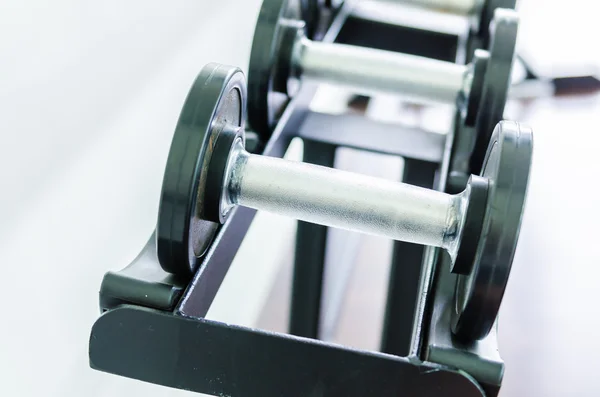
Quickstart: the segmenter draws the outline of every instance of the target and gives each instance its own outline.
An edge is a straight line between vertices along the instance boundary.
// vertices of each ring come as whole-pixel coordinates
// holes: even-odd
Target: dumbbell
[[[465,15],[465,16],[479,13],[487,2],[483,0],[376,0],[380,2],[400,4],[404,4],[445,12],[458,15]]]
[[[437,10],[456,15],[469,17],[472,21],[472,30],[475,35],[486,36],[491,20],[492,21],[496,8],[510,9],[514,9],[516,5],[516,0],[376,0],[391,3],[407,4],[433,10]]]
[[[264,0],[258,20],[252,47],[249,69],[249,124],[263,139],[267,139],[280,111],[276,93],[282,93],[291,98],[296,93],[300,80],[304,78],[408,95],[431,101],[457,104],[462,116],[461,122],[468,126],[477,126],[477,142],[473,144],[476,150],[485,150],[493,126],[502,119],[509,84],[518,26],[518,19],[514,11],[498,9],[492,26],[489,51],[477,50],[471,64],[463,65],[404,54],[340,44],[311,41],[304,35],[304,23],[284,17],[293,13],[288,10],[294,5],[285,0]],[[480,164],[473,171],[479,171]]]
[[[514,9],[516,5],[516,0],[377,0],[377,2],[387,3],[404,4],[466,17],[470,20],[470,29],[469,40],[474,42],[471,46],[476,44],[480,46],[487,46],[489,37],[489,25],[493,18],[496,8],[510,9]],[[306,31],[307,35],[311,39],[320,37],[322,34],[318,28],[323,24],[324,15],[330,15],[336,11],[344,1],[310,0],[301,0],[302,19],[306,22],[307,27]],[[479,47],[472,47],[473,50]]]
[[[464,191],[456,195],[319,166],[248,153],[244,147],[244,112],[246,100],[245,77],[238,68],[210,63],[201,71],[185,102],[171,146],[164,178],[157,229],[157,247],[160,264],[168,273],[189,274],[196,270],[217,229],[238,206],[279,214],[308,222],[386,237],[392,239],[442,248],[448,252],[452,263],[451,270],[458,275],[456,305],[453,309],[453,332],[464,340],[477,340],[486,336],[494,323],[510,270],[518,237],[527,188],[532,151],[532,132],[516,123],[502,122],[494,130],[481,175],[472,175]]]

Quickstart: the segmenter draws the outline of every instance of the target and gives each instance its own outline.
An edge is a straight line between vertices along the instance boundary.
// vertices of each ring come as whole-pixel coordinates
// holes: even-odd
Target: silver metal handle
[[[483,2],[483,0],[377,0],[389,3],[407,4],[429,9],[438,10],[460,15],[467,15],[475,12],[480,9]]]
[[[469,68],[463,65],[411,55],[347,45],[312,41],[300,35],[293,51],[292,64],[296,75],[316,80],[333,82],[362,89],[398,93],[435,102],[454,103],[461,92],[468,98],[470,87]]]
[[[454,259],[462,231],[462,224],[469,194],[468,190],[458,195],[453,195],[400,183],[320,166],[251,154],[245,151],[241,139],[235,145],[230,154],[222,197],[225,210],[235,205],[239,205],[326,226],[346,229],[408,242],[446,248]]]

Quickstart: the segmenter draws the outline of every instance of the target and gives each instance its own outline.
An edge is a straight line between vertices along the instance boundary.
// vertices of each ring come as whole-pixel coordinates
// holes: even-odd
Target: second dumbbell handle
[[[457,196],[405,184],[320,166],[257,155],[248,154],[238,142],[231,153],[224,188],[225,207],[239,205],[313,223],[386,237],[391,239],[446,248],[453,258],[461,236],[463,216],[468,198],[468,190]]]
[[[468,98],[470,87],[470,78],[467,66],[412,55],[348,45],[312,41],[301,35],[297,40],[292,56],[292,67],[297,75],[320,81],[331,82],[364,89],[396,93],[432,101],[453,104],[461,94]]]
[[[461,15],[466,15],[474,12],[481,8],[483,0],[379,0],[390,3],[395,3],[408,4],[431,9],[437,9]]]

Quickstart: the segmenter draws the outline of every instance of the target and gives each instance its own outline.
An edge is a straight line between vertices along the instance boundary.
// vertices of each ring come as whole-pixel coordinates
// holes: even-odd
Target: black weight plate
[[[280,37],[282,30],[282,24],[287,19],[300,20],[300,6],[297,0],[263,0],[255,29],[251,51],[248,75],[248,121],[251,129],[258,134],[263,142],[268,141],[277,113],[277,99],[278,93],[273,92],[273,81],[278,62]]]
[[[511,80],[511,73],[515,50],[518,28],[518,16],[515,11],[500,9],[496,9],[489,50],[489,59],[481,93],[481,99],[477,114],[475,143],[470,163],[470,174],[479,174],[492,132],[497,123],[502,120]]]
[[[478,27],[479,31],[479,35],[484,36],[489,35],[490,29],[490,24],[493,19],[495,14],[495,10],[500,8],[505,9],[509,9],[514,10],[516,6],[516,0],[485,0],[483,4],[480,15]]]
[[[485,77],[487,73],[489,61],[489,52],[477,49],[474,53],[473,57],[469,66],[471,68],[473,77],[472,79],[470,92],[468,96],[468,100],[461,106],[464,111],[464,123],[468,126],[473,128],[476,124],[478,111],[482,99]]]
[[[210,161],[215,142],[214,129],[226,123],[237,126],[243,126],[245,117],[245,79],[242,72],[238,68],[215,64],[208,64],[200,72],[189,93],[182,109],[175,131],[168,157],[162,188],[157,228],[157,253],[161,268],[170,273],[188,276],[197,269],[200,258],[204,255],[218,228],[218,224],[207,221],[202,216],[202,197],[207,175],[207,166]]]
[[[533,151],[533,136],[531,130],[514,122],[501,122],[495,129],[487,152],[481,176],[488,179],[489,186],[486,212],[472,272],[468,275],[458,276],[452,322],[453,333],[460,339],[468,341],[479,340],[487,336],[496,320],[510,272],[518,240],[525,203]]]
[[[476,16],[472,21],[471,31],[468,37],[467,52],[467,63],[471,60],[473,54],[476,49],[489,48],[491,29],[491,25],[496,9],[507,9],[514,10],[516,5],[516,0],[485,0],[477,7]]]

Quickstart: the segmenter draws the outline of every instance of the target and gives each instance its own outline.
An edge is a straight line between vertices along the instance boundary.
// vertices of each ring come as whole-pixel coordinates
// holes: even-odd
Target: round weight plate
[[[477,114],[475,143],[470,163],[470,174],[479,174],[490,139],[490,135],[497,123],[502,120],[511,79],[511,73],[516,43],[518,27],[518,17],[515,11],[498,9],[495,14],[489,51],[489,59],[481,93],[481,99]]]
[[[263,141],[268,140],[276,117],[278,108],[281,103],[283,94],[273,93],[273,81],[278,63],[280,38],[282,31],[282,24],[287,19],[299,20],[301,18],[299,0],[263,0],[256,25],[251,52],[248,75],[248,121],[251,129],[258,134]]]
[[[516,4],[516,0],[485,0],[481,9],[478,28],[479,35],[486,37],[490,32],[490,24],[494,17],[495,10],[500,8],[505,9],[515,9]]]
[[[501,122],[494,131],[486,156],[481,176],[488,179],[489,186],[486,212],[472,272],[468,275],[460,275],[456,284],[455,306],[452,312],[452,330],[458,338],[467,341],[479,340],[487,336],[496,319],[508,279],[518,239],[525,202],[532,158],[533,139],[531,130],[513,122]]]
[[[191,88],[181,112],[171,145],[163,181],[157,228],[157,253],[161,267],[167,272],[180,275],[188,275],[195,271],[199,262],[210,244],[218,228],[218,224],[205,220],[202,206],[208,166],[215,144],[215,132],[226,124],[243,127],[245,118],[245,79],[242,72],[237,68],[215,64],[208,64],[202,70]]]
[[[475,50],[489,47],[491,30],[491,23],[494,17],[497,8],[514,10],[516,5],[516,0],[484,0],[478,7],[471,21],[471,31],[468,37],[467,50],[467,61],[468,63],[471,59]]]

